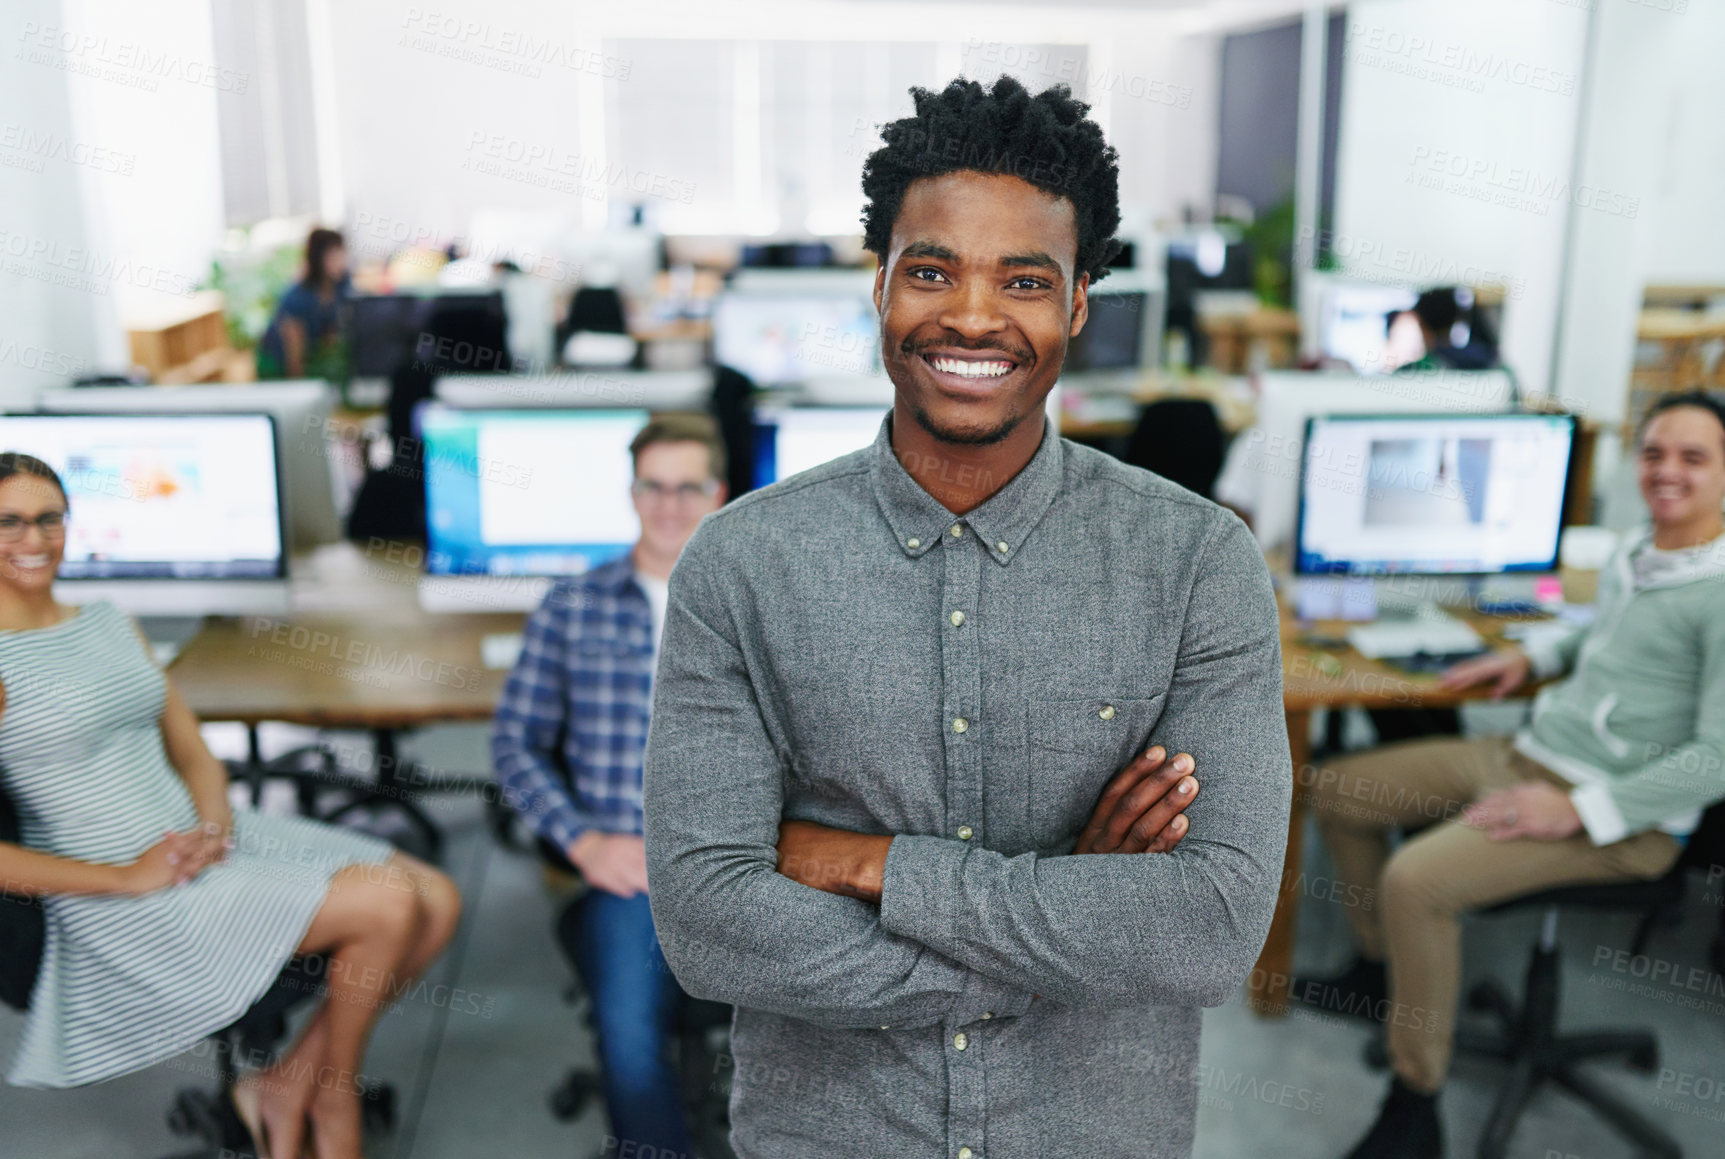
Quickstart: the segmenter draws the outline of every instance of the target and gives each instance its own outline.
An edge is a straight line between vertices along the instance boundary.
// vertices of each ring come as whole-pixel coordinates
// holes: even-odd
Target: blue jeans
[[[608,1140],[604,1155],[632,1154],[665,1159],[688,1159],[693,1153],[680,1096],[679,1077],[667,1058],[678,1007],[687,999],[661,954],[645,893],[627,899],[594,888],[567,908],[559,922],[559,935],[590,997],[590,1019],[596,1034],[604,1094],[615,1143]]]

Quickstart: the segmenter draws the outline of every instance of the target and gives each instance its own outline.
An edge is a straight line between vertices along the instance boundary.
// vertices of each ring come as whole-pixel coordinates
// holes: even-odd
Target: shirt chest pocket
[[[1066,852],[1090,816],[1108,781],[1149,745],[1149,738],[1161,715],[1165,694],[1148,697],[1114,697],[1106,695],[1076,698],[1031,699],[1025,703],[1028,818],[1035,846],[1047,852]]]

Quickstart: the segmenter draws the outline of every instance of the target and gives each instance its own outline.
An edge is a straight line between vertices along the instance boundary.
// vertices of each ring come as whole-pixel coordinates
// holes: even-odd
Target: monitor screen
[[[787,386],[820,379],[879,375],[878,321],[871,298],[865,293],[825,292],[812,288],[808,291],[728,292],[718,298],[713,311],[714,360],[747,376],[757,386]]]
[[[414,412],[424,457],[427,521],[427,572],[434,575],[555,576],[578,574],[625,554],[639,537],[639,525],[629,493],[633,475],[629,444],[649,419],[644,410],[460,410],[424,402]]]
[[[68,493],[69,517],[60,579],[274,579],[286,575],[281,498],[273,420],[262,414],[0,415],[0,448],[25,452],[45,461],[59,473]]]
[[[1411,333],[1392,333],[1390,316],[1413,308],[1419,294],[1410,287],[1335,282],[1325,288],[1320,325],[1320,344],[1322,355],[1346,362],[1356,373],[1382,373],[1420,357],[1423,351],[1417,324],[1410,319]]]
[[[1084,326],[1070,342],[1063,370],[1067,372],[1134,369],[1142,365],[1146,315],[1152,304],[1151,294],[1142,290],[1115,292],[1100,289],[1089,292],[1088,300],[1088,316]]]
[[[501,294],[492,290],[421,294],[401,293],[356,296],[350,303],[351,371],[357,376],[386,377],[415,364],[432,373],[498,373],[512,370],[506,339],[506,324]]]
[[[755,473],[754,486],[761,487],[873,444],[886,412],[882,407],[831,407],[762,408],[757,410],[754,433]]]
[[[1302,462],[1301,505],[1296,534],[1296,571],[1301,574],[1488,573],[1555,569],[1575,423],[1573,416],[1528,414],[1469,416],[1451,415],[1333,416],[1309,419]]]

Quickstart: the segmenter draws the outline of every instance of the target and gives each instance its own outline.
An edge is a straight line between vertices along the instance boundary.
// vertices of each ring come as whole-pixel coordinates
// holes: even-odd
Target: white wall
[[[95,368],[119,341],[111,280],[89,272],[90,241],[86,229],[86,174],[95,160],[92,144],[75,130],[66,72],[55,66],[59,56],[34,47],[25,37],[64,25],[59,2],[38,0],[11,8],[7,23],[17,50],[0,69],[0,109],[7,109],[0,137],[0,409],[31,405],[37,390],[68,385],[71,378]]]
[[[1643,82],[1661,93],[1660,103],[1640,102],[1645,115],[1636,127],[1655,151],[1644,210],[1652,225],[1645,270],[1648,282],[1725,284],[1725,128],[1721,119],[1725,104],[1725,68],[1721,68],[1721,53],[1725,48],[1725,5],[1715,0],[1688,0],[1682,13],[1661,11],[1661,5],[1613,5],[1611,28],[1641,25],[1653,36],[1651,50],[1637,61]]]
[[[673,232],[801,231],[802,220],[842,221],[876,122],[907,113],[909,84],[938,86],[954,75],[1015,71],[1035,89],[1063,80],[1090,103],[1122,155],[1122,198],[1142,220],[1174,217],[1185,202],[1208,206],[1213,188],[1218,40],[1210,31],[1187,32],[1173,18],[1070,6],[811,2],[661,3],[576,10],[529,0],[454,0],[434,7],[340,4],[330,5],[334,85],[350,240],[362,248],[418,237],[437,242],[467,235],[475,210],[502,209],[569,214],[599,225],[590,174],[607,166],[666,191],[647,200]],[[1076,66],[1029,53],[1057,45],[1078,45]],[[800,105],[831,98],[832,117],[800,116]],[[688,90],[670,91],[666,69]]]
[[[1531,0],[1359,0],[1348,10],[1337,177],[1335,241],[1339,260],[1347,273],[1379,281],[1425,283],[1498,281],[1507,286],[1502,353],[1530,390],[1548,390],[1552,381],[1552,341],[1559,306],[1563,247],[1587,12],[1582,7]]]
[[[131,163],[124,172],[93,165],[83,169],[91,193],[90,242],[117,271],[110,279],[121,320],[172,305],[207,277],[222,235],[223,219],[216,105],[218,86],[256,98],[257,80],[216,61],[211,37],[209,0],[173,0],[145,5],[119,0],[63,0],[63,35],[79,38],[80,48],[57,55],[68,64],[73,123],[79,137],[125,154]]]
[[[1708,249],[1717,259],[1721,201],[1694,205],[1693,173],[1676,187],[1666,186],[1677,166],[1670,127],[1683,110],[1693,82],[1683,76],[1686,53],[1682,45],[1696,31],[1673,15],[1637,5],[1611,4],[1598,10],[1581,156],[1581,187],[1623,194],[1575,208],[1565,310],[1560,321],[1557,387],[1568,406],[1608,422],[1623,418],[1644,285],[1659,262],[1660,234],[1684,236],[1700,259],[1672,269],[1706,270]],[[1725,282],[1725,262],[1714,262],[1710,280]]]

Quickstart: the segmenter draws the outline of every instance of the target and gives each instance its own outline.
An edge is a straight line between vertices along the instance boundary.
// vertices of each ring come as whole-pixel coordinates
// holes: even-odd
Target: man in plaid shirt
[[[702,517],[724,503],[724,449],[712,420],[698,414],[656,416],[631,442],[635,477],[630,489],[641,526],[640,539],[626,555],[556,584],[526,624],[522,651],[497,708],[491,751],[505,799],[528,821],[548,859],[567,862],[591,888],[562,916],[558,934],[589,991],[609,1116],[618,1153],[690,1155],[689,1135],[666,1050],[675,1008],[684,996],[661,955],[648,904],[642,816],[642,771],[654,672],[671,568]]]

